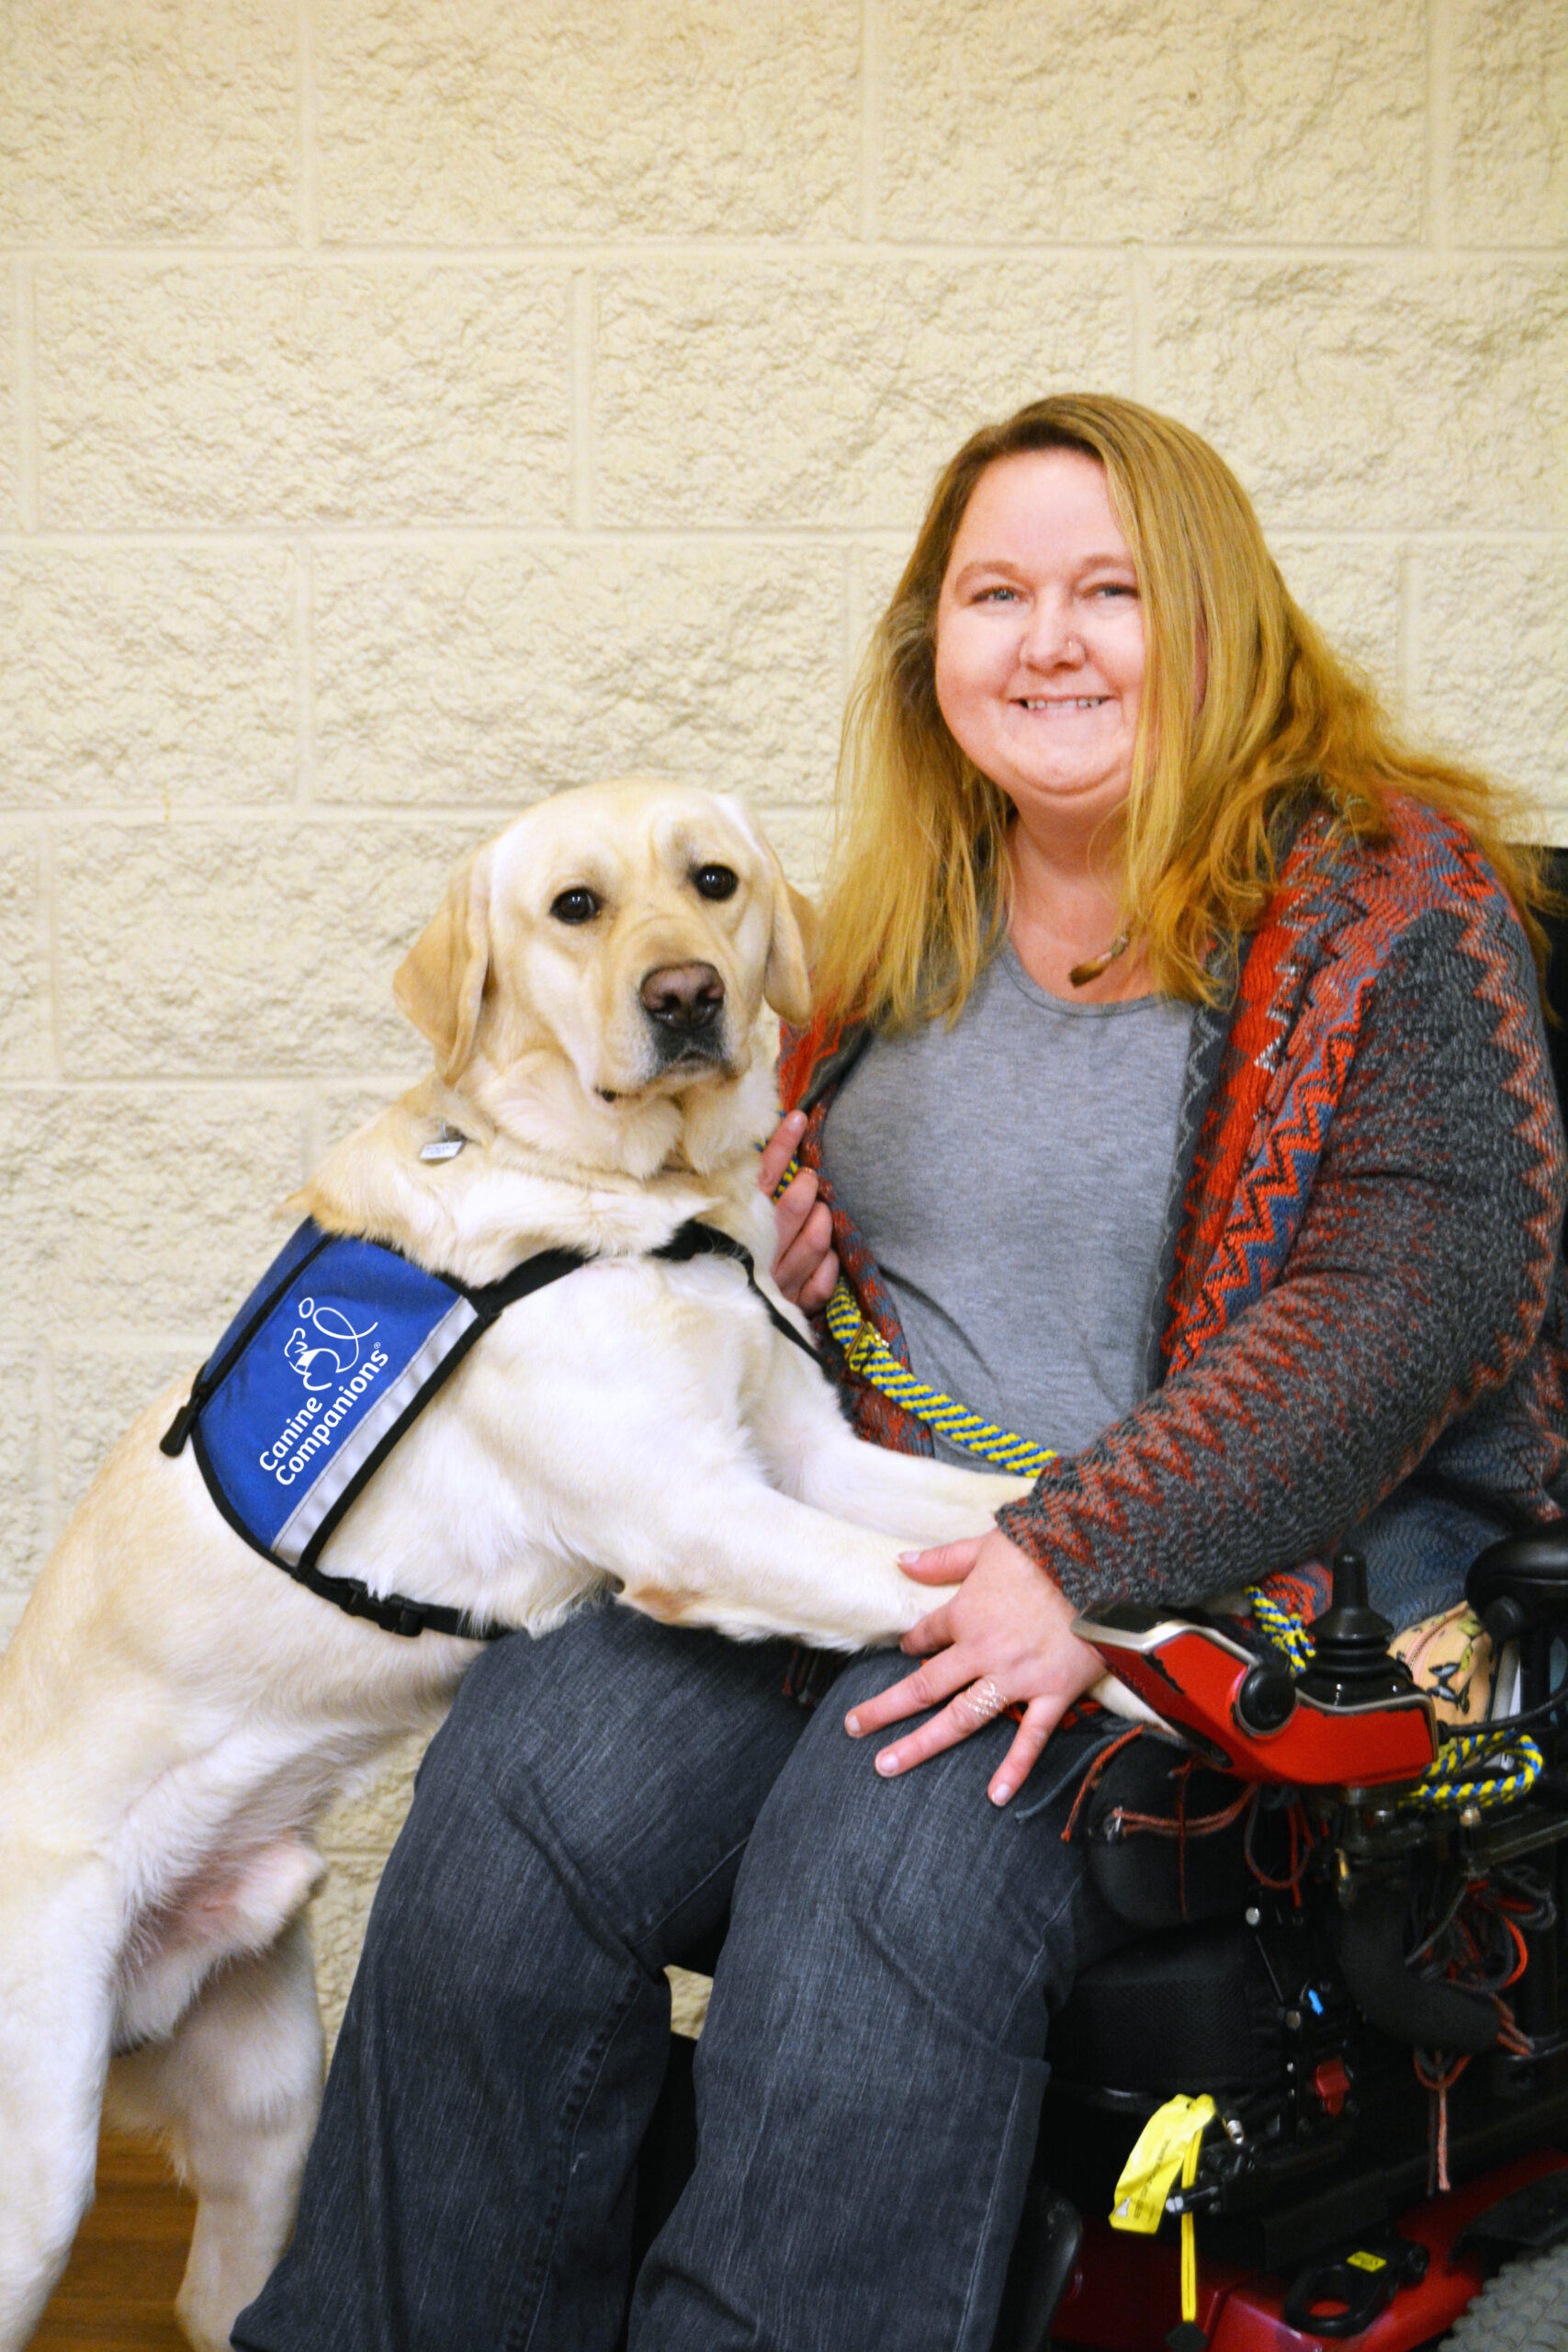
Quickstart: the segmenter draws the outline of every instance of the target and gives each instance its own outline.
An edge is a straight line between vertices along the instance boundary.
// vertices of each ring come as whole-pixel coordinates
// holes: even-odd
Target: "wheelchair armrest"
[[[1414,1687],[1406,1668],[1388,1659],[1366,1686],[1316,1688],[1311,1674],[1292,1684],[1259,1660],[1234,1626],[1122,1604],[1075,1621],[1073,1633],[1099,1651],[1105,1666],[1171,1729],[1221,1769],[1245,1780],[1301,1787],[1385,1785],[1416,1781],[1435,1758],[1438,1744],[1431,1698]]]
[[[1568,1521],[1495,1543],[1474,1561],[1465,1579],[1465,1597],[1498,1647],[1522,1634],[1568,1618]]]

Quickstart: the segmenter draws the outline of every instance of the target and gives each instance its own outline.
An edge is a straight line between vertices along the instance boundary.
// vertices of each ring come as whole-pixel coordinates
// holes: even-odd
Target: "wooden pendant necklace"
[[[1076,989],[1082,988],[1105,972],[1114,961],[1123,954],[1129,945],[1130,933],[1124,930],[1112,942],[1107,950],[1098,956],[1075,965],[1068,972],[1069,982]]]

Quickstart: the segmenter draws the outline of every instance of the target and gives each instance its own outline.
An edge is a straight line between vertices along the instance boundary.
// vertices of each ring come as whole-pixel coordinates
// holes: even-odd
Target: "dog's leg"
[[[619,1584],[622,1601],[664,1623],[710,1626],[739,1640],[788,1634],[825,1647],[853,1649],[894,1641],[949,1594],[947,1589],[917,1585],[897,1568],[897,1553],[916,1547],[917,1534],[880,1533],[848,1523],[778,1492],[739,1465],[724,1471],[708,1461],[699,1476],[691,1465],[674,1463],[666,1492],[646,1498],[640,1520],[614,1548],[601,1540],[599,1564]]]
[[[780,1346],[770,1359],[765,1386],[748,1417],[748,1435],[769,1478],[765,1487],[737,1466],[722,1476],[710,1457],[685,1473],[666,1446],[662,1478],[648,1482],[637,1550],[651,1549],[652,1559],[602,1559],[620,1581],[625,1602],[666,1622],[710,1625],[737,1638],[793,1634],[824,1646],[875,1645],[896,1639],[942,1601],[943,1589],[917,1584],[899,1571],[896,1555],[987,1532],[999,1506],[1028,1492],[1030,1481],[890,1453],[857,1440],[840,1417],[830,1392],[795,1351]]]
[[[36,1860],[0,1856],[0,2352],[19,2352],[28,2344],[93,2195],[100,2107],[110,2033],[114,1908],[104,1874],[96,1869],[66,1872],[51,1885]]]
[[[267,1952],[231,1961],[214,1974],[171,2038],[115,2064],[106,2109],[116,2121],[162,2138],[197,2197],[197,2222],[175,2312],[196,2352],[227,2352],[233,2318],[260,2290],[287,2240],[321,2091],[321,2040],[307,1921],[300,1913]]]
[[[751,1431],[780,1489],[837,1518],[891,1533],[924,1547],[986,1532],[998,1508],[1030,1492],[1030,1479],[891,1453],[858,1439],[841,1418],[830,1393],[795,1350],[781,1345],[774,1351],[762,1408],[752,1419]]]

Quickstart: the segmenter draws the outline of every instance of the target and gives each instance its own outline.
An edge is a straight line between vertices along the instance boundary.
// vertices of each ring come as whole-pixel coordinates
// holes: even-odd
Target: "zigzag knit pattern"
[[[1560,1251],[1564,1185],[1562,1136],[1528,947],[1505,895],[1462,830],[1414,802],[1397,802],[1390,839],[1372,848],[1342,839],[1320,811],[1301,827],[1262,922],[1247,949],[1215,1084],[1204,1110],[1181,1206],[1161,1351],[1166,1376],[1142,1405],[1075,1459],[1054,1463],[1001,1522],[1080,1605],[1122,1596],[1180,1600],[1294,1569],[1321,1589],[1317,1563],[1352,1528],[1368,1547],[1378,1603],[1407,1621],[1452,1596],[1471,1552],[1490,1533],[1558,1516],[1564,1501],[1565,1313]],[[848,1283],[897,1356],[908,1360],[892,1305],[853,1223],[834,1202],[835,1242]],[[919,1423],[849,1375],[845,1401],[863,1435],[906,1451],[930,1450]],[[784,1069],[787,1100],[800,1100],[834,1039],[808,1035],[793,1043]],[[816,1166],[832,1089],[814,1101],[799,1157]]]
[[[1309,818],[1245,967],[1223,1075],[1194,1159],[1164,1351],[1173,1369],[1189,1361],[1277,1277],[1298,1226],[1356,1049],[1364,1007],[1413,922],[1428,914],[1457,922],[1456,952],[1473,962],[1461,982],[1497,1012],[1498,1084],[1517,1102],[1535,1157],[1525,1181],[1539,1193],[1540,1227],[1525,1274],[1519,1313],[1532,1334],[1543,1317],[1560,1205],[1558,1111],[1549,1069],[1543,1069],[1536,1009],[1518,986],[1517,942],[1496,925],[1497,887],[1467,835],[1426,809],[1397,801],[1391,842],[1353,855],[1336,854],[1327,817]]]

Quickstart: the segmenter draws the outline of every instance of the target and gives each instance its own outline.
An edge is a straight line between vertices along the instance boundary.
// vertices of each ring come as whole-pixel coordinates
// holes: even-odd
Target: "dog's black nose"
[[[710,1028],[717,1018],[724,1001],[725,987],[718,971],[707,963],[695,962],[657,968],[646,977],[639,990],[642,1003],[653,1020],[665,1029],[682,1035],[696,1036]]]

